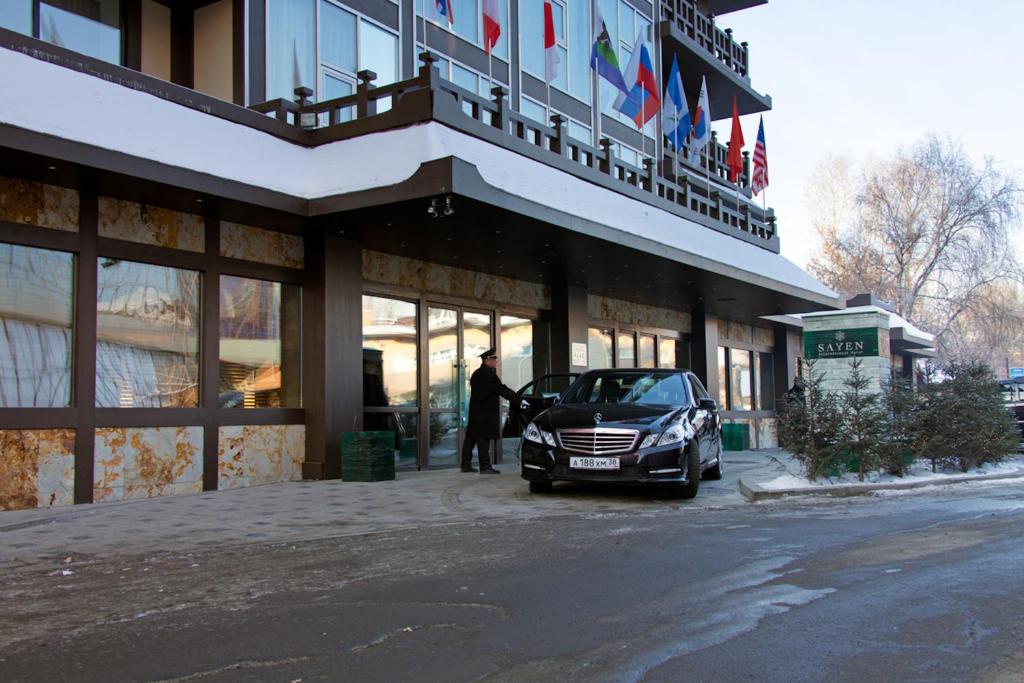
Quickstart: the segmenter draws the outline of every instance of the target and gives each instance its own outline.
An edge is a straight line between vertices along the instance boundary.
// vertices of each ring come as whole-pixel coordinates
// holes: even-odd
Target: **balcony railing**
[[[779,248],[774,211],[757,206],[748,198],[749,158],[745,152],[743,172],[736,183],[727,181],[727,147],[713,139],[696,163],[691,163],[684,153],[677,158],[671,150],[667,151],[660,165],[648,157],[640,168],[614,156],[611,139],[604,137],[598,147],[568,137],[565,117],[553,115],[547,126],[509,108],[507,88],[493,87],[490,100],[440,78],[433,55],[423,55],[418,77],[379,88],[373,86],[374,73],[361,71],[355,94],[318,103],[307,101],[312,92],[305,88],[296,89],[297,101],[277,99],[250,108],[272,116],[292,128],[303,130],[302,142],[313,146],[417,121],[436,120],[469,134],[509,147],[586,179],[776,252]],[[386,101],[387,111],[377,114]]]
[[[732,29],[720,29],[715,24],[714,16],[705,15],[698,11],[694,0],[661,0],[663,20],[673,23],[678,30],[743,78],[749,78],[749,50],[746,42],[737,43],[732,39]]]

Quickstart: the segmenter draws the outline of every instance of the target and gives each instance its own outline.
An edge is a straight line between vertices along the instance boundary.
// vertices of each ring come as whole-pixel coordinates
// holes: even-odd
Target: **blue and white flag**
[[[691,163],[699,164],[701,153],[710,142],[712,137],[711,120],[709,106],[709,99],[706,81],[702,76],[702,84],[690,134],[690,145],[689,154]]]
[[[676,151],[681,150],[690,133],[691,125],[691,119],[676,57],[674,54],[668,81],[665,88],[664,102],[662,106],[662,129],[671,144]]]

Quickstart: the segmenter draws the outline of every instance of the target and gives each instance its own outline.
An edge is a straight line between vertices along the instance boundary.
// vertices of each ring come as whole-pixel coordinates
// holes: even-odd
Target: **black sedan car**
[[[625,482],[656,485],[675,497],[692,498],[697,494],[700,478],[720,479],[723,471],[721,428],[717,407],[697,377],[684,370],[638,369],[592,370],[578,377],[561,395],[524,425],[522,447],[522,476],[535,494],[550,491],[554,481]],[[526,412],[538,404],[523,399],[516,409]]]

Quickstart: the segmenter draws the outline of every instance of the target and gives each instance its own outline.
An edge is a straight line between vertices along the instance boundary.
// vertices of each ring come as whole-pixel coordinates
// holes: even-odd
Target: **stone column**
[[[550,356],[552,373],[580,372],[587,370],[588,362],[573,362],[575,349],[576,361],[580,360],[580,351],[586,359],[588,336],[588,328],[587,297],[586,288],[563,284],[552,288],[552,318],[550,322],[550,337],[551,343]]]
[[[692,333],[691,340],[692,349],[691,354],[692,370],[702,382],[711,397],[718,401],[720,389],[718,379],[718,317],[695,307],[691,316]]]
[[[805,358],[815,361],[814,373],[824,375],[823,390],[840,392],[845,389],[843,382],[849,374],[851,361],[856,357],[862,360],[861,372],[870,379],[870,390],[880,391],[890,376],[889,318],[887,314],[878,312],[848,313],[840,311],[833,314],[808,316],[804,318],[804,344]]]

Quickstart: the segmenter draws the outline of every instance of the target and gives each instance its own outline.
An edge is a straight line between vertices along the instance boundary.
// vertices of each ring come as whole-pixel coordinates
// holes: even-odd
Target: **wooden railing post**
[[[740,43],[742,59],[742,71],[741,75],[745,77],[749,77],[749,53],[748,42],[744,41]]]
[[[742,172],[740,180],[743,187],[751,187],[750,178],[750,151],[743,151],[742,153],[743,159]]]
[[[491,88],[491,93],[495,107],[495,113],[492,119],[492,126],[499,129],[503,132],[507,132],[509,119],[507,102],[508,90],[500,84]]]
[[[717,141],[717,131],[712,131],[711,136],[711,140],[707,150],[708,173],[718,176],[718,154],[719,144]]]
[[[551,142],[551,151],[560,156],[565,156],[565,143],[566,127],[565,129],[566,118],[560,114],[556,113],[550,116],[550,120],[554,131],[554,135]]]
[[[649,157],[645,157],[642,161],[645,173],[643,181],[643,188],[648,191],[652,192],[656,190],[656,184],[654,176],[654,167],[655,163],[653,158]]]
[[[612,142],[608,137],[602,136],[599,142],[602,151],[602,155],[599,164],[599,170],[604,173],[610,175],[612,171],[611,147]]]
[[[437,58],[428,51],[423,51],[418,57],[421,63],[419,70],[419,77],[423,86],[428,87],[432,90],[437,87],[439,78],[439,71],[435,65]]]
[[[359,70],[356,75],[359,80],[356,89],[357,98],[356,111],[356,115],[357,119],[362,119],[368,116],[376,115],[376,100],[371,101],[369,97],[369,91],[375,88],[373,81],[377,79],[377,74],[370,70]]]
[[[295,102],[298,106],[298,110],[295,115],[295,120],[292,124],[308,129],[315,128],[317,123],[316,114],[311,112],[305,112],[304,110],[309,103],[309,99],[313,96],[313,89],[304,86],[296,87],[294,91],[296,98]]]

